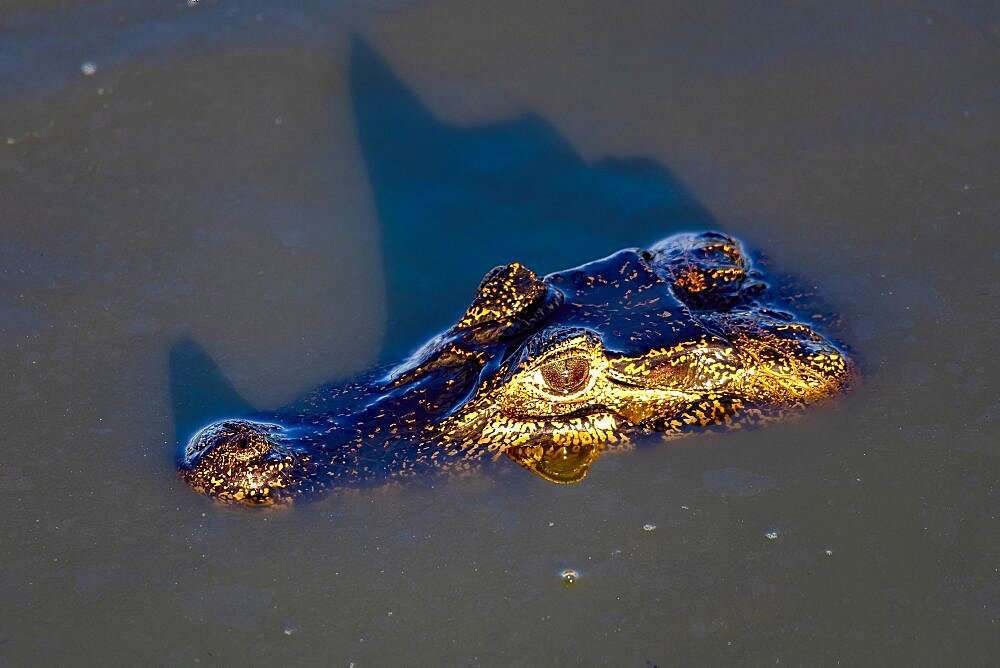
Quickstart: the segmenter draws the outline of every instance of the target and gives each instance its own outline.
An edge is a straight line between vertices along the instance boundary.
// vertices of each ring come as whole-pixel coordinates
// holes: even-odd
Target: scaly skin
[[[625,250],[599,261],[541,278],[517,263],[494,269],[484,279],[471,306],[457,323],[390,371],[340,388],[321,388],[291,409],[214,423],[197,433],[181,452],[180,473],[193,488],[224,502],[255,504],[285,503],[338,486],[375,482],[433,471],[460,472],[504,455],[553,483],[582,481],[598,454],[630,447],[635,436],[656,431],[673,436],[711,426],[760,422],[831,396],[845,387],[852,369],[842,350],[788,314],[766,307],[764,288],[736,240],[720,233],[673,235],[648,250]]]

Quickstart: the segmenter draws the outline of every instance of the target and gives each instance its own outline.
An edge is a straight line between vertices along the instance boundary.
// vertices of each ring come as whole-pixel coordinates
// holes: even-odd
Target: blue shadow
[[[389,319],[382,359],[396,359],[451,324],[464,312],[484,274],[494,266],[518,260],[540,275],[572,267],[630,247],[647,246],[678,230],[719,229],[715,219],[665,166],[649,158],[606,158],[594,164],[585,163],[566,140],[544,119],[529,113],[507,121],[467,127],[440,122],[365,41],[355,37],[349,55],[350,88],[362,152],[381,224]],[[179,438],[222,416],[240,416],[253,412],[199,345],[183,338],[170,351],[170,383]]]
[[[226,416],[237,416],[251,414],[254,409],[235,389],[206,351],[192,339],[185,337],[172,344],[169,355],[169,384],[174,416],[175,435],[178,440],[182,440],[207,424]]]
[[[482,276],[492,267],[517,260],[541,274],[572,267],[628,247],[648,245],[678,230],[719,228],[714,218],[664,165],[648,158],[609,158],[588,165],[550,123],[530,113],[505,121],[467,127],[440,122],[364,40],[355,36],[350,51],[350,88],[360,143],[382,229],[389,322],[382,357],[396,358],[460,318]]]

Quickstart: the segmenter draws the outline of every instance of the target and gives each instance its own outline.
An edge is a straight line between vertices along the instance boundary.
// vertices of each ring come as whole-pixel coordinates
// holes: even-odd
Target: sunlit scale
[[[708,427],[757,424],[832,395],[846,387],[853,367],[840,349],[809,326],[765,300],[765,286],[734,239],[716,232],[672,236],[647,250],[625,250],[604,259],[541,278],[519,263],[498,267],[484,278],[470,307],[458,322],[387,373],[374,373],[346,387],[319,389],[291,408],[216,422],[194,435],[180,455],[180,473],[193,488],[221,501],[250,504],[283,503],[338,487],[367,484],[427,473],[464,473],[504,457],[554,483],[577,483],[585,477],[599,454],[631,447],[639,435],[658,433],[673,437]]]

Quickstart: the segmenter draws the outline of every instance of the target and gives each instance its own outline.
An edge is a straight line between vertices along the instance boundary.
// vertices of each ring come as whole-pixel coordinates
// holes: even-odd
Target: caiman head
[[[689,429],[758,419],[831,395],[843,385],[850,371],[845,357],[834,345],[785,313],[767,309],[756,300],[763,289],[735,240],[717,233],[674,236],[648,250],[624,250],[602,260],[540,278],[518,263],[495,268],[485,277],[470,308],[453,327],[424,346],[386,378],[386,390],[419,398],[430,417],[424,431],[450,456],[505,455],[552,482],[571,483],[581,481],[600,452],[627,445],[635,436],[651,432],[679,433]]]
[[[629,249],[583,266],[541,277],[517,263],[495,268],[483,280],[471,305],[457,323],[387,374],[339,388],[323,388],[290,409],[218,422],[199,431],[180,453],[180,472],[191,486],[223,501],[258,504],[279,503],[335,485],[406,475],[429,469],[462,470],[485,458],[507,457],[553,483],[580,482],[600,452],[629,445],[636,436],[654,432],[677,434],[688,430],[764,419],[835,393],[848,379],[850,366],[838,348],[790,315],[767,307],[761,298],[764,287],[734,240],[717,232],[673,236],[647,250]]]

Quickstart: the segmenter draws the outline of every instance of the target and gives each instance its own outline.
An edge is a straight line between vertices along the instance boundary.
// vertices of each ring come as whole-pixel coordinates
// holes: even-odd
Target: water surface
[[[299,7],[202,2],[9,3],[0,14],[0,295],[3,539],[0,543],[0,662],[220,663],[527,665],[554,661],[635,666],[737,663],[994,663],[1000,648],[1000,457],[996,347],[998,280],[1000,18],[994,9],[941,2],[759,8],[723,2],[693,8],[586,3],[570,10],[533,3],[300,3]],[[345,377],[412,347],[460,314],[485,270],[516,258],[545,273],[687,229],[711,226],[728,230],[819,291],[863,367],[863,383],[853,395],[786,425],[697,437],[599,460],[583,485],[557,487],[519,470],[341,494],[291,511],[251,512],[221,508],[187,490],[173,472],[178,415],[227,405],[278,406],[321,382]],[[580,573],[572,587],[559,579],[564,568]],[[208,392],[222,377],[232,392]]]

